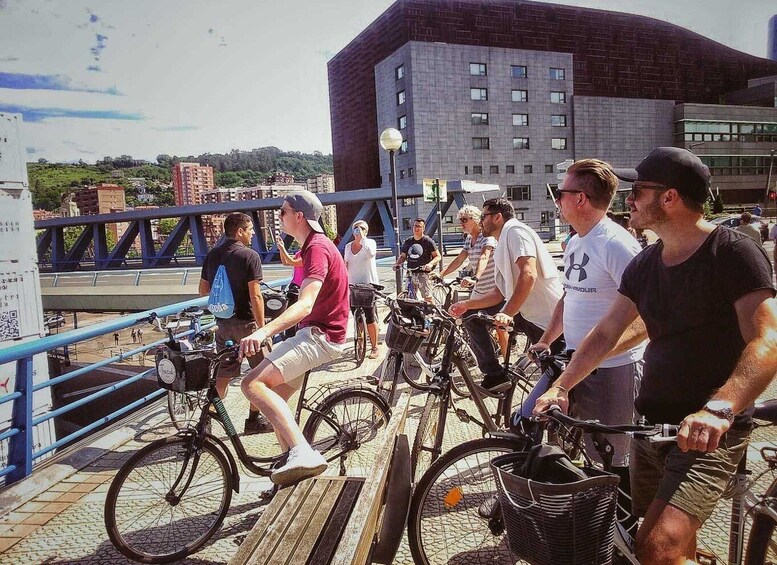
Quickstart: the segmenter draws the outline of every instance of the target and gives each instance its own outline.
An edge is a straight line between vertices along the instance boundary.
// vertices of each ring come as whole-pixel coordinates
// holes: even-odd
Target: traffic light
[[[777,200],[777,192],[773,191],[769,191],[768,195],[768,199],[771,201],[773,201]]]

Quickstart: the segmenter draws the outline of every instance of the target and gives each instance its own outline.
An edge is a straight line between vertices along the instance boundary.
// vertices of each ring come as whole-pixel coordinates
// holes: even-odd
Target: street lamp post
[[[395,155],[397,150],[401,147],[403,140],[401,132],[394,128],[387,128],[380,134],[380,144],[383,149],[389,151],[390,169],[390,182],[392,191],[393,211],[393,223],[395,243],[394,253],[395,255],[395,260],[398,260],[400,253],[399,228],[399,212],[397,188]],[[402,290],[401,270],[395,270],[396,291],[398,295]]]

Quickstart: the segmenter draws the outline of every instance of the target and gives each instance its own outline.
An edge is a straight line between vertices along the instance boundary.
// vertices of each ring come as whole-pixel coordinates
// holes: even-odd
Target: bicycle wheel
[[[367,335],[366,318],[363,309],[357,309],[354,321],[355,322],[354,335],[354,348],[356,364],[357,367],[361,366],[366,356],[367,342]]]
[[[470,392],[465,379],[467,375],[472,381],[472,377],[477,371],[477,362],[475,357],[469,346],[466,342],[461,342],[457,347],[456,353],[453,359],[453,367],[451,373],[451,389],[459,398],[470,398]]]
[[[747,547],[745,561],[746,565],[756,565],[777,564],[777,523],[770,516],[761,513],[757,513],[751,528]],[[777,478],[769,487],[764,496],[765,504],[771,504],[774,510],[774,497],[777,496]]]
[[[428,468],[440,455],[442,451],[442,443],[447,413],[447,395],[445,401],[440,395],[432,393],[428,395],[416,432],[411,453],[411,472],[414,481],[418,481]]]
[[[437,306],[445,307],[448,296],[448,290],[444,285],[438,284],[432,288],[432,295],[433,301]]]
[[[134,454],[121,468],[111,484],[106,499],[104,517],[106,527],[111,543],[125,556],[143,563],[164,563],[184,558],[203,546],[220,527],[230,505],[233,487],[229,463],[218,447],[209,441],[205,441],[199,454],[190,452],[190,438],[174,436],[153,442]]]
[[[180,392],[167,391],[168,412],[171,420],[176,429],[181,430],[195,426],[199,418],[200,403],[207,391]]]
[[[484,438],[467,442],[453,448],[440,457],[428,470],[417,484],[412,497],[408,520],[408,536],[411,553],[415,564],[447,564],[452,562],[474,564],[514,563],[518,560],[511,553],[507,539],[496,520],[480,517],[479,508],[496,497],[497,489],[490,467],[490,461],[497,456],[523,449],[525,444],[518,440],[499,438]]]
[[[398,384],[399,377],[401,374],[404,378],[403,356],[400,352],[389,351],[381,366],[377,388],[378,392],[384,399],[388,406],[392,406]]]
[[[364,389],[345,389],[326,397],[310,416],[303,431],[303,435],[313,447],[321,452],[330,461],[338,457],[343,457],[341,470],[350,476],[367,476],[374,464],[375,453],[359,449],[374,439],[387,424],[390,417],[390,409],[384,399],[373,391]]]

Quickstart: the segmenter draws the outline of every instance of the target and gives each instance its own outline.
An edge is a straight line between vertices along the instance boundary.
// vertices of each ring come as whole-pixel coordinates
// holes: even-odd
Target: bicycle
[[[365,310],[374,308],[376,296],[386,297],[379,292],[385,287],[372,283],[365,284],[350,284],[350,303],[353,310],[354,324],[354,354],[356,362],[356,367],[360,367],[366,358],[367,344],[368,340],[366,314]]]
[[[412,498],[408,521],[409,546],[416,564],[447,563],[452,557],[473,556],[474,563],[515,562],[520,558],[512,552],[505,533],[504,523],[498,505],[488,504],[497,498],[497,484],[489,468],[492,460],[498,456],[525,450],[537,442],[534,438],[516,433],[501,433],[457,446],[438,459],[417,484]],[[729,545],[729,563],[739,565],[743,562],[747,565],[759,565],[776,562],[774,534],[777,522],[777,448],[765,447],[759,451],[767,469],[751,479],[744,456],[725,496],[732,499]],[[623,433],[653,441],[674,441],[677,427],[665,425],[640,425],[606,426],[594,421],[581,421],[553,410],[544,415],[557,426],[596,434]],[[638,564],[633,548],[633,537],[616,521],[613,544],[616,553],[614,562]],[[754,419],[766,422],[755,427],[773,426],[777,421],[777,400],[756,405]],[[752,488],[768,472],[775,477],[762,495],[755,494]],[[606,471],[611,460],[607,455],[607,444],[600,439],[595,441]],[[432,538],[432,532],[453,531],[458,535],[444,544]],[[747,515],[754,515],[747,546],[747,552],[743,554],[745,523]]]
[[[207,349],[179,352],[176,339],[168,343],[169,350],[158,354],[157,363],[160,384],[179,389],[206,387],[206,397],[196,425],[144,446],[124,463],[111,483],[105,502],[104,521],[111,542],[125,557],[146,563],[162,563],[184,558],[203,546],[218,530],[229,509],[232,493],[239,490],[240,472],[232,452],[225,442],[210,433],[210,423],[215,420],[222,426],[238,459],[245,469],[256,475],[269,476],[274,468],[285,463],[286,455],[254,456],[248,454],[215,387],[217,373],[221,363],[236,361],[238,346],[232,345],[217,353]],[[330,461],[339,460],[341,474],[368,473],[371,462],[359,458],[359,448],[377,436],[390,417],[390,409],[383,399],[371,389],[339,386],[331,393],[322,387],[310,400],[305,398],[309,372],[304,377],[295,416],[298,423],[303,409],[311,413],[303,429],[304,437]]]

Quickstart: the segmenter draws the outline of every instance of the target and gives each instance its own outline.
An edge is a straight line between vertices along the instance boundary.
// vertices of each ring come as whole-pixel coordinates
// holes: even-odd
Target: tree
[[[161,235],[168,235],[171,233],[178,223],[178,220],[175,218],[163,218],[159,220],[159,226],[158,230]]]
[[[725,212],[724,211],[724,204],[720,194],[716,194],[715,197],[713,204],[713,213],[717,214]]]

